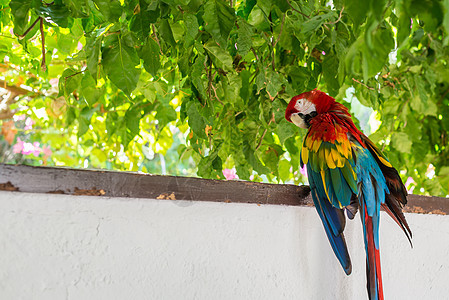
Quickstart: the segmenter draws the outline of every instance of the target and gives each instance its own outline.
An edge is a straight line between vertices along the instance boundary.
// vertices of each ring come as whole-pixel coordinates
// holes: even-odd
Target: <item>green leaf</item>
[[[193,130],[198,137],[205,139],[207,138],[205,131],[206,125],[206,123],[204,119],[200,114],[196,103],[191,103],[187,111],[189,127]]]
[[[285,111],[287,107],[286,103],[282,100],[278,98],[277,98],[273,101],[272,105],[272,109],[276,118],[274,120],[276,124],[280,123],[284,118],[285,120]]]
[[[155,22],[154,15],[154,11],[148,9],[149,6],[145,0],[139,0],[137,5],[134,11],[138,10],[138,13],[135,13],[131,18],[129,22],[129,26],[130,30],[136,33],[142,40],[148,37],[150,32],[150,28],[151,28],[150,24]]]
[[[337,74],[339,66],[339,63],[337,58],[334,54],[330,53],[326,54],[322,64],[323,70],[323,78],[327,85],[329,95],[333,96],[337,96],[340,86],[340,85],[337,79]]]
[[[166,126],[169,122],[175,121],[177,118],[176,111],[167,103],[161,103],[157,108],[156,118],[158,121],[159,127],[160,125],[159,130],[163,130],[161,129]]]
[[[204,45],[204,47],[212,60],[212,61],[217,68],[222,69],[226,71],[232,71],[232,59],[228,52],[219,47],[215,42],[210,41]]]
[[[79,126],[77,136],[79,137],[83,135],[89,130],[89,126],[91,121],[92,116],[96,109],[94,108],[93,108],[86,107],[81,110],[78,120]]]
[[[300,94],[300,93],[308,91],[307,87],[309,82],[311,78],[311,75],[307,68],[303,67],[300,67],[292,66],[287,68],[288,80],[291,84],[296,94]]]
[[[346,0],[342,2],[345,4],[343,4],[346,10],[349,14],[352,19],[354,24],[354,28],[357,30],[359,25],[364,21],[369,10],[369,6],[371,1],[363,1],[363,2],[356,0]]]
[[[267,167],[263,165],[259,158],[255,155],[254,151],[247,142],[244,142],[243,147],[243,152],[248,163],[252,166],[254,170],[260,174],[266,174],[270,172],[270,171]]]
[[[72,68],[69,68],[64,71],[59,79],[59,96],[65,95],[66,97],[74,91],[78,89],[80,85],[82,78],[82,73]]]
[[[284,118],[277,124],[276,128],[276,132],[279,137],[280,143],[284,144],[287,139],[296,135],[298,131],[296,126],[293,124],[289,122]]]
[[[327,20],[334,15],[333,11],[328,13],[323,15],[318,15],[310,19],[302,24],[301,29],[301,33],[307,35],[315,31],[321,27],[326,20]]]
[[[252,10],[249,16],[247,21],[250,25],[254,26],[257,30],[262,32],[265,31],[269,31],[270,29],[270,25],[267,21],[267,19],[265,15],[261,9],[257,6],[255,6]]]
[[[254,30],[252,26],[248,24],[245,20],[241,19],[239,19],[237,23],[238,25],[238,31],[237,29],[238,35],[236,45],[238,53],[243,57],[248,53],[252,46],[252,37]]]
[[[272,5],[272,1],[270,0],[257,0],[257,6],[261,9],[265,16],[268,16],[270,14]]]
[[[104,49],[102,53],[102,64],[105,72],[110,80],[120,89],[126,94],[130,95],[137,85],[141,71],[138,67],[140,61],[135,49],[130,47],[124,43],[121,37],[116,37],[115,42],[111,46],[113,47]]]
[[[9,4],[10,8],[11,8],[11,12],[14,18],[14,33],[17,35],[21,35],[27,30],[29,22],[28,23],[29,11],[32,5],[33,0],[12,0]]]
[[[86,39],[86,45],[85,50],[87,58],[87,68],[90,73],[96,82],[97,80],[98,68],[98,64],[100,56],[101,46],[102,40],[102,36],[97,37],[93,35],[92,36],[88,36]]]
[[[381,69],[388,60],[388,56],[391,51],[394,47],[394,43],[393,34],[391,28],[380,28],[375,30],[370,34],[366,34],[365,43],[362,47],[363,55],[363,75],[365,82],[371,77],[376,75]]]
[[[78,42],[72,34],[61,34],[61,33],[57,35],[57,43],[58,49],[59,51],[64,53],[65,54],[71,54],[77,45]]]
[[[160,49],[158,44],[152,38],[148,38],[145,44],[140,48],[139,53],[138,53],[140,57],[144,62],[143,64],[146,71],[150,73],[151,75],[156,76],[158,71],[161,66],[160,61]]]
[[[129,142],[128,143],[139,133],[140,129],[140,120],[142,116],[141,110],[140,107],[136,106],[137,107],[131,107],[131,108],[127,110],[124,117],[127,131],[127,135],[126,142]]]
[[[68,126],[70,126],[77,117],[75,108],[73,107],[69,107],[67,111],[66,120],[67,127]]]
[[[89,12],[87,0],[62,0],[62,1],[65,5],[70,10],[71,14],[74,18],[84,18],[88,17]]]
[[[173,35],[173,31],[172,30],[169,22],[167,19],[163,19],[158,27],[160,34],[165,42],[173,47],[176,47],[176,42]]]
[[[223,0],[208,0],[205,5],[203,18],[206,23],[205,27],[207,31],[211,34],[214,39],[222,48],[226,48],[230,32],[233,27],[236,18],[234,9],[229,6],[228,3]]]
[[[290,180],[291,176],[292,175],[290,170],[291,166],[290,162],[287,160],[283,159],[279,161],[279,166],[278,170],[280,181],[281,179],[284,183]]]
[[[246,104],[249,98],[250,88],[250,72],[246,70],[243,70],[240,74],[242,85],[241,89],[239,94],[242,99]]]
[[[438,171],[438,175],[437,175],[440,182],[444,187],[448,192],[449,188],[449,166],[441,166],[443,167],[439,167]]]
[[[208,98],[206,94],[205,82],[201,78],[204,70],[204,66],[206,58],[204,55],[198,55],[191,69],[190,77],[192,81],[192,89],[196,89],[197,93],[198,93],[200,98],[204,101]]]
[[[424,28],[427,31],[433,32],[440,26],[443,21],[443,10],[441,6],[441,1],[424,1],[414,0],[407,3],[406,1],[406,6],[408,3],[408,9],[413,15],[417,15],[419,20],[421,20]]]
[[[109,22],[117,22],[121,15],[122,15],[123,9],[120,4],[120,1],[116,0],[93,0],[95,4],[98,8],[100,13],[101,12]]]
[[[96,87],[96,85],[95,81],[90,74],[86,73],[85,73],[81,81],[81,92],[82,96],[86,99],[87,104],[91,107],[96,103],[98,102],[101,97],[104,93],[104,90]]]
[[[270,98],[270,100],[273,100],[277,95],[281,88],[284,83],[285,85],[285,80],[282,78],[280,74],[274,71],[270,68],[269,68],[267,73],[266,76],[266,90]]]
[[[226,76],[228,80],[224,80],[222,83],[222,87],[224,92],[224,99],[230,103],[234,103],[238,102],[241,89],[242,85],[241,77],[239,76],[235,73],[230,73]]]
[[[400,152],[405,153],[410,153],[412,144],[412,142],[407,134],[403,132],[396,132],[392,134],[391,141],[394,148]]]
[[[222,161],[220,157],[219,155],[218,157],[218,151],[216,148],[216,150],[212,152],[209,156],[207,156],[202,159],[201,160],[198,165],[198,170],[197,175],[206,178],[222,179],[224,177],[222,173]]]
[[[184,16],[184,21],[186,29],[186,33],[184,41],[185,43],[185,47],[188,47],[193,44],[197,35],[198,35],[199,26],[198,21],[195,15],[188,13],[187,12]]]
[[[411,30],[411,20],[410,16],[409,16],[403,12],[399,14],[399,23],[397,27],[398,31],[397,35],[398,45],[401,46],[404,41],[410,36]]]
[[[73,20],[70,16],[70,12],[67,8],[66,6],[61,3],[56,2],[49,6],[42,5],[35,10],[39,14],[37,15],[44,17],[47,22],[50,20],[55,23],[59,26],[65,28],[69,27],[69,24],[73,22]]]

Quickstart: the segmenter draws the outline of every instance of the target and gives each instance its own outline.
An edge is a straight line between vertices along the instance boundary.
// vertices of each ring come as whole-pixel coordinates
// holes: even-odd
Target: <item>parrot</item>
[[[300,154],[300,168],[306,167],[313,202],[324,227],[327,236],[333,250],[345,273],[350,276],[352,266],[343,231],[346,223],[346,216],[351,221],[359,210],[363,231],[366,260],[367,294],[370,300],[380,300],[384,299],[382,284],[379,239],[380,208],[382,207],[403,231],[411,245],[412,233],[401,208],[407,203],[407,191],[397,171],[382,152],[377,148],[373,142],[356,127],[347,108],[332,97],[317,89],[293,97],[286,108],[285,117],[288,121],[301,128],[308,129],[304,138]]]

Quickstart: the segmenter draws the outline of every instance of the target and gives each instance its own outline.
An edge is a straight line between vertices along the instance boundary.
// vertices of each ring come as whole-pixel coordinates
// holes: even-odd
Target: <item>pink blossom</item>
[[[305,164],[303,168],[300,168],[300,173],[307,178],[308,177],[307,174],[307,168]]]
[[[31,130],[33,125],[35,124],[35,121],[33,120],[29,117],[28,117],[25,122],[25,125],[24,130]]]
[[[57,87],[59,82],[59,79],[57,78],[53,78],[49,80],[49,84],[50,83],[52,87]]]
[[[238,177],[236,173],[236,170],[234,169],[223,169],[222,172],[226,179],[227,180],[238,179]]]
[[[13,146],[13,152],[17,154],[17,153],[21,153],[24,155],[28,155],[32,154],[36,157],[38,157],[42,152],[44,155],[45,159],[49,157],[52,153],[51,149],[47,146],[43,146],[43,148],[40,147],[40,143],[38,142],[32,142],[34,143],[26,142],[23,141],[19,138],[17,138],[17,142]]]
[[[410,186],[415,182],[412,177],[408,177],[404,185],[406,187],[408,194],[412,194],[415,187],[416,186]]]
[[[322,55],[326,55],[325,51],[322,51]]]
[[[78,42],[77,49],[77,50],[81,51],[79,50],[82,50],[83,46],[81,42]]]
[[[33,145],[34,148],[33,153],[35,157],[39,156],[39,155],[42,151],[43,150],[39,147],[40,143],[38,142],[34,142]]]
[[[52,155],[52,149],[51,151],[50,147],[44,146],[42,148],[42,152],[44,155],[44,157],[48,157]]]
[[[34,147],[32,143],[26,142],[24,143],[23,144],[22,154],[24,155],[28,155],[34,152]]]
[[[16,123],[17,121],[21,121],[25,120],[26,116],[27,115],[21,114],[23,115],[15,115],[14,114],[13,119]]]
[[[24,147],[24,142],[19,138],[17,138],[17,143],[13,145],[13,152],[17,154],[17,153],[21,153]]]

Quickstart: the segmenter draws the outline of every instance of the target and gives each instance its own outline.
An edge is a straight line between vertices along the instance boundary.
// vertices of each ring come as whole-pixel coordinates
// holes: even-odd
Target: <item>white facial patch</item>
[[[316,111],[316,108],[314,104],[308,100],[306,99],[300,99],[296,101],[295,108],[298,112],[303,114],[304,115],[310,114],[311,112]]]
[[[299,112],[294,114],[292,114],[290,118],[293,123],[297,126],[301,128],[308,128],[307,124],[303,121],[305,120],[299,116],[298,113],[305,115],[307,115],[317,110],[314,104],[306,99],[298,99],[295,105],[295,109]]]

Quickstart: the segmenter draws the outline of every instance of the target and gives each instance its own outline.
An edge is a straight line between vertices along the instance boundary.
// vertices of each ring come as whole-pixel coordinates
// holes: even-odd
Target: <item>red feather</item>
[[[369,299],[384,300],[383,293],[381,272],[380,251],[375,247],[374,238],[374,232],[372,218],[368,215],[366,206],[364,207],[365,213],[365,231],[367,242],[366,248],[367,252],[367,287],[368,291]],[[376,299],[376,293],[379,296]]]

